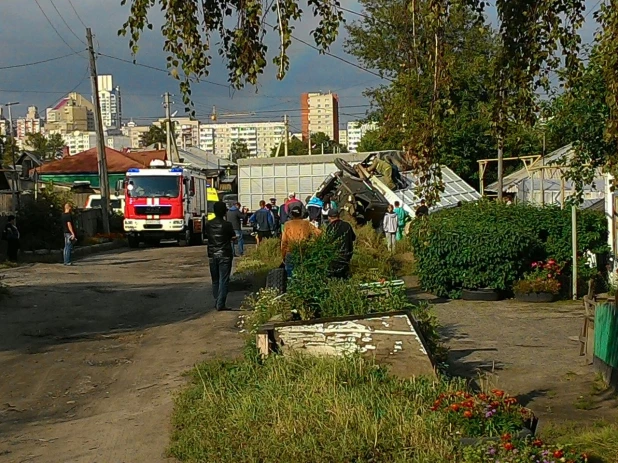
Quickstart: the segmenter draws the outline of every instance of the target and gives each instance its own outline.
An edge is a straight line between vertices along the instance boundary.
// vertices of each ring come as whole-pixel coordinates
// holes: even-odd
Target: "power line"
[[[39,61],[14,65],[0,67],[0,70],[10,69],[17,68],[26,67],[36,65],[53,61],[65,58],[71,56],[75,55],[82,56],[78,54],[87,50],[81,50],[79,51],[75,51],[72,53],[57,57]]]
[[[72,2],[72,0],[68,0],[69,3],[74,12],[84,28],[87,28],[86,24],[84,22],[79,14],[75,8]]]
[[[53,24],[45,12],[42,8],[39,2],[39,0],[35,0],[36,3],[38,7],[46,19],[49,24],[53,29],[58,36],[66,46],[74,52],[74,54],[78,54],[78,56],[80,52],[78,52],[66,41]]]
[[[166,73],[166,74],[170,74],[169,70],[156,67],[144,64],[139,63],[129,60],[113,56],[98,52],[96,52],[97,55],[116,60],[137,66],[139,66],[153,70]],[[199,80],[202,82],[208,83],[212,85],[223,87],[229,89],[229,85],[219,83],[208,80]]]
[[[50,0],[50,2],[57,13],[69,31],[84,45],[86,45],[86,44],[73,30],[64,18],[63,16],[58,9],[53,1],[54,0]]]
[[[75,85],[67,92],[62,92],[63,95],[67,95],[73,92],[83,83],[87,76],[89,71],[89,66],[86,66],[86,69],[84,73],[79,82]],[[59,100],[55,100],[50,104],[45,106],[45,108],[50,107]]]
[[[585,20],[594,10],[595,12],[596,7],[599,6],[602,0],[598,0],[596,3],[588,12],[584,17],[583,19]]]

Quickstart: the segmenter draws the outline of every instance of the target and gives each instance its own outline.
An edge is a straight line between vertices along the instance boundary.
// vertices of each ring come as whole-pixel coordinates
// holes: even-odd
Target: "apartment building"
[[[32,133],[42,133],[43,122],[39,115],[37,106],[30,106],[25,117],[18,118],[16,122],[16,137],[18,141],[18,145],[22,148],[26,139],[27,134]]]
[[[199,147],[203,150],[214,154],[223,158],[230,159],[232,145],[237,141],[241,141],[245,143],[252,157],[269,157],[272,149],[284,140],[286,128],[284,122],[258,122],[254,123],[248,122],[246,123],[219,123],[211,124],[205,123],[200,125]]]
[[[94,107],[91,101],[78,93],[72,92],[62,99],[54,106],[46,109],[46,133],[51,134],[55,133],[66,134],[77,131],[82,132],[89,132],[95,130],[94,117]]]
[[[139,126],[135,122],[131,121],[122,127],[121,133],[130,139],[130,148],[138,148],[142,147],[142,137],[145,133],[149,131],[150,126]]]
[[[174,132],[176,135],[176,143],[178,148],[185,149],[191,147],[200,147],[200,122],[189,117],[172,117],[172,123],[174,127]],[[162,118],[153,124],[165,129],[166,125],[166,118]]]
[[[339,144],[342,146],[347,148],[348,146],[348,134],[347,130],[341,130],[340,128],[339,133]]]
[[[328,93],[303,93],[301,96],[301,127],[304,141],[311,134],[321,132],[325,133],[332,140],[339,143],[339,115],[338,111],[339,105],[339,100],[337,95],[330,92]]]
[[[378,129],[378,124],[375,122],[363,123],[359,121],[351,121],[347,123],[347,142],[348,150],[352,153],[357,152],[357,148],[366,132]]]
[[[90,149],[96,147],[96,133],[92,131],[74,131],[62,134],[63,139],[68,149],[70,155],[74,155]]]
[[[99,100],[101,108],[101,118],[104,131],[105,130],[120,130],[122,123],[122,109],[120,88],[118,86],[114,87],[113,84],[113,75],[100,75],[98,78],[98,86]]]

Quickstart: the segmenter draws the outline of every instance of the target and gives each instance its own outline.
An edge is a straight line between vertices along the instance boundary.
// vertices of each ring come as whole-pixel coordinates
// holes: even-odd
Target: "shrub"
[[[458,297],[462,288],[480,288],[487,287],[507,291],[529,269],[532,262],[544,260],[551,256],[557,261],[571,264],[571,212],[553,207],[540,208],[527,205],[508,205],[501,203],[482,201],[432,214],[424,221],[415,221],[411,230],[411,238],[421,285],[440,296]],[[592,211],[578,211],[578,252],[581,257],[578,264],[582,281],[594,274],[597,270],[585,269],[584,252],[602,253],[607,251],[607,227],[603,214]]]
[[[423,378],[404,380],[387,375],[386,370],[356,356],[347,358],[294,356],[271,356],[261,365],[250,361],[212,362],[199,365],[193,372],[191,386],[176,399],[170,455],[184,462],[214,461],[221,463],[285,462],[306,463],[322,462],[339,463],[350,462],[401,463],[451,461],[455,451],[454,442],[448,439],[446,423],[438,416],[423,416],[429,409],[436,394],[455,390],[463,386],[462,382],[438,383]]]
[[[525,274],[523,279],[516,282],[513,288],[514,292],[524,294],[539,293],[543,293],[559,294],[561,286],[559,279],[562,268],[555,260],[551,259],[546,262],[532,262],[533,270]]]

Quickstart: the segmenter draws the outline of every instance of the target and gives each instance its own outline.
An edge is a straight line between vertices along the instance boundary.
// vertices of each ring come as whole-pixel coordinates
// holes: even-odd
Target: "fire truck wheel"
[[[190,246],[192,243],[192,234],[190,229],[188,228],[187,228],[184,233],[183,241],[185,242],[185,246]]]
[[[267,275],[266,284],[266,288],[273,288],[278,290],[282,294],[286,292],[287,288],[287,274],[285,268],[278,268],[270,271]]]
[[[130,248],[138,248],[139,246],[139,238],[133,235],[129,235],[128,238],[128,244]]]

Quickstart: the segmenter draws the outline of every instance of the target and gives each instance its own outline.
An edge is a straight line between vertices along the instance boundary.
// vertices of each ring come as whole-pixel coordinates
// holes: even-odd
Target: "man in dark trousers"
[[[207,222],[205,227],[208,246],[208,252],[209,264],[216,311],[222,311],[227,310],[226,303],[233,259],[233,242],[236,238],[235,232],[231,223],[225,220],[227,209],[225,203],[221,202],[217,202],[213,205],[215,218]]]
[[[64,239],[63,262],[65,266],[72,266],[71,257],[73,246],[76,239],[75,227],[73,221],[72,215],[71,214],[72,210],[72,206],[69,202],[64,205],[64,211],[61,217],[62,227],[63,227]]]
[[[333,239],[338,241],[340,246],[339,255],[334,261],[331,269],[333,278],[348,278],[350,274],[350,264],[353,254],[354,244],[356,237],[354,230],[350,224],[340,219],[340,213],[338,209],[329,209],[328,216],[329,223],[327,227],[327,232]]]
[[[234,246],[234,257],[240,256],[244,256],[244,243],[242,227],[243,214],[241,211],[241,203],[236,203],[227,211],[226,220],[231,223],[235,233],[236,237],[236,243],[238,246],[238,253],[235,252],[236,246]]]
[[[17,262],[18,251],[20,247],[20,235],[15,223],[16,218],[14,215],[10,215],[2,233],[2,239],[7,241],[7,257],[9,261],[13,262]]]

